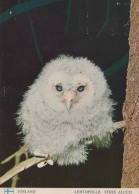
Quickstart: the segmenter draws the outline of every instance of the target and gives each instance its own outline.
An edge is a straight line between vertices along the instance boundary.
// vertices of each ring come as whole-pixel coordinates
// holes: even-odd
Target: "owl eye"
[[[80,85],[82,86],[78,86],[77,89],[78,92],[83,92],[85,90],[86,86]]]
[[[55,87],[58,92],[61,92],[63,89],[64,88],[60,85],[56,85]]]

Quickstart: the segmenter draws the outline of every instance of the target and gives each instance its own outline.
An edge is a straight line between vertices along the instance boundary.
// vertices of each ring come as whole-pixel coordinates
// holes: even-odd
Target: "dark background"
[[[29,85],[31,85],[45,63],[51,59],[62,53],[77,56],[84,56],[92,60],[104,71],[113,66],[116,62],[120,63],[121,59],[129,50],[128,42],[129,24],[129,16],[130,0],[71,0],[71,10],[68,9],[68,0],[64,0],[55,3],[39,7],[11,18],[0,25],[0,114],[0,159],[1,161],[17,150],[21,144],[21,139],[17,134],[18,130],[15,123],[15,114],[24,93]],[[89,147],[90,150],[88,160],[85,164],[79,166],[61,167],[57,166],[56,164],[39,169],[35,166],[21,173],[17,186],[20,187],[82,187],[99,188],[120,187],[121,174],[122,170],[123,143],[123,133],[121,129],[119,132],[114,134],[113,142],[110,149],[97,149],[92,146]],[[112,75],[107,75],[107,79],[113,94],[112,97],[117,103],[115,114],[115,120],[118,121],[122,120],[122,107],[125,97],[126,80],[127,60],[121,69],[113,69]],[[24,1],[6,0],[0,2],[0,12],[2,13],[9,9],[18,3],[24,3]],[[15,163],[13,161],[0,167],[0,176]],[[2,185],[2,187],[10,186],[11,180]],[[68,24],[67,10],[71,11]]]

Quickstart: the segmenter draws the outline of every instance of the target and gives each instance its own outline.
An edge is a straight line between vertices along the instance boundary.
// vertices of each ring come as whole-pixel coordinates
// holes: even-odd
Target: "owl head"
[[[55,59],[46,64],[38,78],[32,86],[35,91],[38,86],[38,91],[40,91],[42,99],[47,102],[48,106],[52,108],[56,112],[69,112],[76,111],[84,109],[85,107],[89,107],[94,105],[100,101],[102,96],[105,92],[107,90],[107,86],[106,81],[101,70],[92,62],[87,59],[82,57],[74,58],[70,56],[61,55]]]

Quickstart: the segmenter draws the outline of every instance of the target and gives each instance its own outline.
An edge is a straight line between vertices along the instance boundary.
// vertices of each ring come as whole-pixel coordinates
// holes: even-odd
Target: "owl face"
[[[47,91],[49,91],[49,93],[47,93],[47,102],[51,108],[57,112],[67,112],[69,113],[73,111],[77,111],[80,107],[80,110],[86,106],[89,106],[93,99],[94,91],[93,85],[91,81],[84,75],[80,74],[75,74],[71,76],[69,73],[69,75],[64,72],[60,71],[53,73],[48,79]]]
[[[84,112],[88,111],[93,108],[96,104],[100,103],[101,99],[107,88],[106,80],[104,78],[103,74],[99,68],[96,65],[85,58],[76,58],[65,56],[61,56],[56,59],[52,60],[48,63],[46,65],[32,87],[32,90],[36,91],[37,87],[40,94],[40,104],[42,101],[42,106],[44,106],[43,102],[45,102],[45,106],[52,115],[54,112],[58,113],[62,113],[68,117],[69,115],[73,116],[75,111],[77,117],[81,111],[84,115]]]

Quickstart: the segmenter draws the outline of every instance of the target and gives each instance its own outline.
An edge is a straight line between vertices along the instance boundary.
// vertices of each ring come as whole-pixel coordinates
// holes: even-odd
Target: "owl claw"
[[[53,165],[54,163],[52,159],[48,159],[46,162],[48,163],[46,164]]]
[[[47,164],[52,165],[53,165],[53,160],[49,158],[50,159],[46,159],[46,160],[39,163],[37,165],[38,168],[41,168],[47,165]]]
[[[46,159],[45,161],[43,161],[37,164],[37,167],[40,168],[41,168],[47,165]]]

